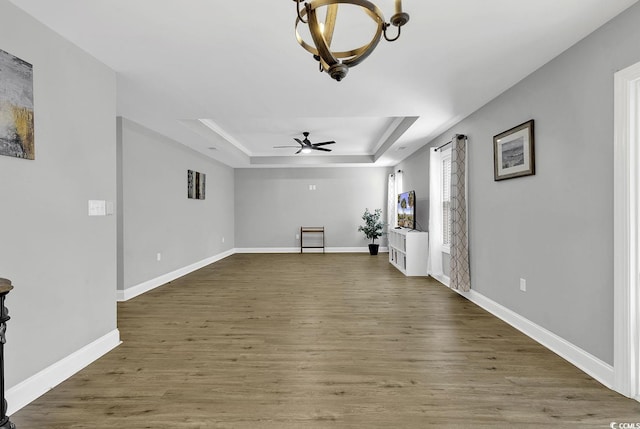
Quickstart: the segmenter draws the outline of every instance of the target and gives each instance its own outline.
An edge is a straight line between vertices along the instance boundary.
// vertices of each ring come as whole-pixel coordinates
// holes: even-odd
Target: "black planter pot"
[[[378,253],[379,248],[379,244],[370,244],[368,245],[369,249],[370,255],[377,255]]]

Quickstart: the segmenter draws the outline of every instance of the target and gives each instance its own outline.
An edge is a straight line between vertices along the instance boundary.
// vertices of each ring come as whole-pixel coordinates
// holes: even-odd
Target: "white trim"
[[[212,131],[225,140],[230,143],[241,151],[246,155],[250,157],[253,156],[252,152],[221,127],[217,123],[210,119],[198,119],[198,121]]]
[[[121,344],[119,331],[116,329],[39,372],[11,388],[6,391],[6,399],[8,403],[8,415],[12,415],[19,410],[47,392]]]
[[[326,248],[326,253],[369,253],[368,247],[330,247]],[[388,247],[379,246],[378,253],[388,253]]]
[[[126,289],[117,291],[117,301],[123,302],[131,299],[163,285],[169,282],[234,254],[263,253],[263,254],[276,253],[300,253],[300,247],[287,247],[285,248],[235,248],[195,263],[144,282]],[[368,247],[329,247],[325,248],[325,253],[369,253]],[[322,253],[322,249],[310,248],[304,250],[304,253]],[[379,247],[379,253],[384,253],[388,252],[388,247]]]
[[[160,276],[124,290],[117,290],[117,301],[126,301],[156,288],[185,275],[197,270],[210,264],[216,262],[234,254],[234,250],[229,250],[213,256],[187,266]]]
[[[234,249],[234,253],[244,254],[251,253],[261,253],[265,254],[274,253],[300,253],[300,247],[288,247],[286,248],[238,248]],[[368,247],[325,247],[325,253],[369,253]],[[321,253],[324,251],[320,248],[305,248],[303,253]],[[388,247],[379,246],[379,253],[384,253],[388,252]]]
[[[272,253],[300,253],[300,247],[288,247],[284,248],[235,248],[234,253],[242,254],[257,253],[265,253],[263,254]],[[314,249],[305,249],[309,251]],[[322,251],[320,248],[320,252]]]
[[[432,277],[444,285],[448,287],[450,287],[450,277],[447,276],[443,274],[442,275],[434,274],[430,274],[431,278]]]
[[[614,374],[613,367],[564,339],[507,308],[486,297],[474,290],[467,292],[458,291],[451,289],[523,333],[569,362],[607,387],[612,389]],[[443,276],[443,281],[437,278],[435,279],[449,287],[449,277]]]
[[[638,116],[640,107],[637,103],[640,93],[640,62],[615,74],[614,79],[614,230],[614,382],[613,389],[624,395],[638,399],[640,395],[640,346],[639,342],[640,306],[638,290],[639,283],[638,274],[639,239],[638,232],[639,217],[638,210],[638,201],[640,162],[638,155],[638,146],[640,123]]]
[[[607,387],[612,389],[613,383],[613,367],[564,339],[518,314],[475,291],[473,290],[467,292],[455,291],[512,326],[566,360],[592,377]]]

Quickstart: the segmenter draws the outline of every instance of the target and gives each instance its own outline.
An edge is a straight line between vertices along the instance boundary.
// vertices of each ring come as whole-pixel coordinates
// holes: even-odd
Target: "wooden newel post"
[[[10,280],[0,278],[0,396],[0,429],[15,429],[16,427],[10,420],[7,414],[7,403],[5,398],[4,367],[4,345],[6,341],[5,332],[6,334],[6,323],[10,318],[7,309],[4,304],[5,298],[7,295],[13,288]]]

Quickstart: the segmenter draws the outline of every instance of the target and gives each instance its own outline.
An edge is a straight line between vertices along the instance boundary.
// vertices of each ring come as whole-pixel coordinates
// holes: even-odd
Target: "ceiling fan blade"
[[[300,139],[296,138],[293,139],[298,142],[301,146],[304,146],[304,144]]]
[[[313,149],[316,150],[322,151],[331,152],[331,149],[328,149],[320,147],[315,147],[314,145]]]
[[[311,145],[316,146],[321,146],[325,145],[334,144],[337,142],[333,141],[326,141],[328,142],[315,143]]]
[[[296,152],[294,153],[297,154],[298,154],[302,152],[302,148],[301,148]]]

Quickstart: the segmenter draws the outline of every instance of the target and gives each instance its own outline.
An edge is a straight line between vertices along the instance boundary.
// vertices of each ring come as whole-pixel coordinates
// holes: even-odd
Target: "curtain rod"
[[[437,151],[441,149],[446,146],[447,146],[453,142],[453,140],[450,141],[436,148],[435,151]],[[460,135],[456,138],[461,139],[466,139],[466,136],[464,135]]]

